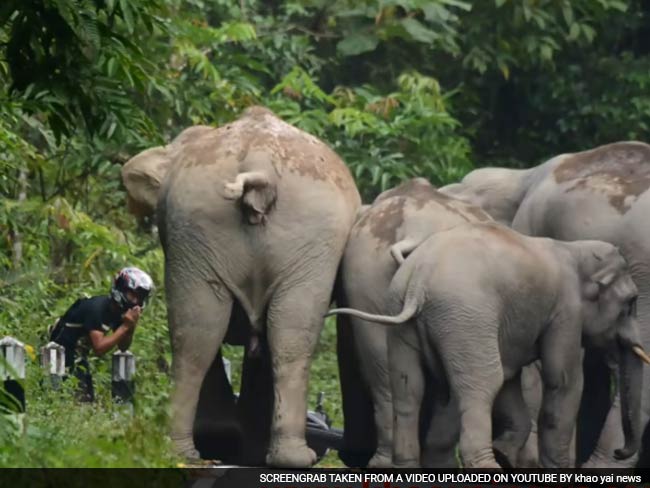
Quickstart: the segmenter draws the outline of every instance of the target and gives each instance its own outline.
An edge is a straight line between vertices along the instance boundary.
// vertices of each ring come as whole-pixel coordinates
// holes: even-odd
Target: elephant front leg
[[[562,343],[566,338],[553,338],[549,340],[545,338],[542,347],[542,368],[543,398],[538,423],[538,434],[540,465],[545,468],[571,468],[571,446],[577,418],[583,386],[582,355],[578,341],[573,343],[573,347],[566,342]]]
[[[305,439],[308,377],[311,361],[323,323],[323,318],[329,302],[329,288],[323,287],[326,293],[320,288],[306,287],[281,291],[271,302],[267,316],[267,334],[271,355],[274,384],[274,404],[272,420],[270,445],[266,460],[269,465],[278,467],[295,468],[309,467],[315,463],[317,458],[315,452],[307,446]]]
[[[414,325],[410,323],[388,331],[388,359],[393,406],[393,447],[392,458],[393,466],[401,468],[410,467],[420,467],[419,420],[419,414],[424,392],[424,373],[419,350],[417,333]]]

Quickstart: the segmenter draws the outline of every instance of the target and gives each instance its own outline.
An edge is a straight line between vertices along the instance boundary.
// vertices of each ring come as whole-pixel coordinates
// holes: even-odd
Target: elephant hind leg
[[[305,438],[308,376],[312,358],[323,324],[323,316],[327,310],[331,295],[331,285],[334,281],[334,275],[324,274],[308,283],[290,285],[278,290],[270,302],[267,314],[267,337],[270,350],[274,382],[274,403],[272,421],[270,446],[267,456],[267,464],[278,467],[297,468],[309,467],[316,462],[316,454],[307,446]]]
[[[361,320],[355,317],[350,317],[351,325],[353,329],[357,357],[362,358],[359,362],[360,373],[368,386],[372,400],[372,406],[369,413],[373,416],[375,422],[376,442],[376,449],[367,466],[371,468],[390,468],[392,464],[392,448],[393,404],[391,400],[391,388],[388,367],[388,355],[386,337],[386,327]],[[361,305],[360,309],[368,309]]]
[[[495,398],[503,384],[504,376],[498,344],[498,330],[493,326],[499,323],[498,317],[468,317],[466,313],[455,312],[453,319],[447,321],[434,328],[435,340],[450,383],[452,395],[458,402],[461,423],[460,446],[464,466],[468,468],[499,468],[492,449],[492,409]],[[465,333],[471,329],[472,334]]]
[[[522,369],[521,376],[522,395],[526,405],[531,424],[528,438],[518,454],[516,467],[521,468],[535,468],[539,467],[538,437],[537,432],[537,422],[541,406],[542,396],[541,361],[537,360]]]
[[[531,420],[522,394],[521,379],[521,373],[505,382],[495,401],[493,409],[493,426],[495,439],[493,443],[495,451],[504,457],[504,463],[511,467],[517,466],[519,452],[525,444],[531,429]]]
[[[426,385],[426,380],[420,352],[416,325],[412,322],[388,330],[388,359],[393,407],[393,438],[392,455],[393,467],[402,468],[421,468],[421,449],[419,436],[420,418],[420,411],[423,401]],[[430,413],[424,412],[425,416]]]
[[[197,279],[193,282],[182,280],[167,283],[168,317],[173,358],[172,366],[174,385],[172,396],[172,422],[171,435],[178,453],[188,458],[198,458],[199,454],[195,447],[193,439],[193,427],[201,389],[205,376],[217,354],[227,329],[233,302],[231,295],[224,287]],[[169,271],[166,276],[173,276]]]

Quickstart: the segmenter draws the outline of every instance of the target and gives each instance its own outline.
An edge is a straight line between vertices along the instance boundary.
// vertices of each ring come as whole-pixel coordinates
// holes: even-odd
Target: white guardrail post
[[[24,386],[25,374],[25,344],[12,337],[7,336],[0,340],[0,378],[2,381],[2,390],[0,393],[0,412],[3,413],[6,420],[15,424],[19,432],[24,432],[24,418],[26,406]]]
[[[115,403],[121,404],[128,403],[133,404],[135,391],[135,384],[134,380],[135,368],[135,356],[129,351],[117,351],[113,354],[112,361],[112,397]]]
[[[65,348],[61,345],[54,342],[50,342],[41,348],[41,366],[45,373],[49,375],[52,388],[58,390],[61,385],[66,372],[65,365]]]

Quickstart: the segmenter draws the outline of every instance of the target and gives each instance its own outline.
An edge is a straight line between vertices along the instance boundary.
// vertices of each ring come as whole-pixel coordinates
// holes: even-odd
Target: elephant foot
[[[535,469],[540,467],[539,461],[537,456],[531,455],[527,453],[520,453],[517,459],[517,463],[515,467],[520,468]]]
[[[367,467],[377,469],[392,468],[392,456],[378,451],[371,459],[368,463]]]
[[[199,451],[195,448],[194,443],[191,436],[190,437],[176,438],[172,437],[175,453],[186,460],[191,463],[201,462],[201,457]]]
[[[405,468],[421,468],[421,467],[418,461],[413,460],[411,461],[402,461],[396,462],[391,465],[391,467],[396,468],[402,469]]]
[[[518,446],[508,439],[498,439],[493,442],[493,453],[495,458],[500,465],[504,467],[511,468],[517,467]]]
[[[472,461],[464,463],[464,468],[479,469],[495,469],[502,470],[502,467],[496,460],[493,456],[488,457],[490,458],[485,457],[482,459]]]
[[[529,439],[519,453],[518,453],[516,465],[517,468],[537,468],[540,466],[537,445],[537,438],[536,434],[531,434]]]
[[[308,447],[304,439],[292,438],[285,438],[272,442],[266,457],[266,464],[270,466],[285,468],[308,468],[315,464],[317,457],[316,453],[312,449]]]
[[[636,463],[636,456],[623,460],[610,459],[594,454],[579,468],[584,469],[594,469],[603,468],[607,469],[626,468],[633,468]]]

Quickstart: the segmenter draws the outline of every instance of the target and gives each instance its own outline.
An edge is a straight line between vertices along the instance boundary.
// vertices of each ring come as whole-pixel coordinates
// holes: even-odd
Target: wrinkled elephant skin
[[[343,258],[341,270],[342,296],[337,297],[338,305],[360,309],[383,314],[391,279],[405,255],[432,233],[469,222],[491,220],[489,216],[478,208],[440,193],[425,179],[415,178],[380,194],[373,203],[362,210],[352,229]],[[340,452],[340,456],[347,465],[366,465],[374,468],[391,466],[393,414],[387,360],[386,327],[354,317],[340,316],[340,333],[350,345],[339,355],[345,423],[344,431],[346,448]],[[454,455],[455,435],[445,436],[439,431],[432,436],[439,443],[431,446],[429,460],[431,467],[453,467],[455,463]],[[349,459],[352,452],[365,453],[362,462]],[[374,427],[366,423],[374,417]],[[446,425],[439,425],[438,429],[445,429]]]
[[[640,142],[618,142],[582,152],[560,155],[526,171],[501,168],[483,168],[471,172],[459,183],[443,187],[441,191],[480,206],[498,220],[525,234],[563,240],[596,239],[615,244],[629,264],[633,279],[639,290],[637,313],[643,348],[650,349],[650,203],[650,146]],[[623,467],[635,464],[636,456],[623,461],[615,458],[615,451],[623,442],[623,430],[618,410],[621,401],[617,397],[612,410],[608,386],[602,384],[602,372],[607,366],[603,361],[604,355],[594,351],[592,357],[586,357],[585,391],[578,430],[578,463],[588,467]],[[650,374],[645,373],[642,406],[642,425],[647,427],[650,416]],[[644,451],[650,448],[644,444],[640,459],[650,459],[650,454]]]
[[[147,151],[156,161],[148,160],[146,151],[128,162],[122,173],[130,198],[151,211],[152,193],[157,195],[155,211],[165,259],[165,286],[173,359],[172,438],[179,453],[189,458],[198,457],[194,439],[202,435],[195,422],[202,384],[226,335],[239,335],[227,326],[246,327],[249,358],[244,368],[259,373],[244,373],[254,385],[257,376],[273,379],[259,402],[263,411],[271,404],[269,415],[262,413],[252,431],[261,432],[261,443],[268,434],[267,464],[280,467],[310,467],[315,461],[315,454],[305,443],[306,396],[309,366],[323,323],[323,316],[330,302],[336,274],[348,235],[361,202],[352,177],[342,160],[318,139],[286,123],[264,107],[250,107],[238,120],[218,128],[200,126],[187,129],[167,146]],[[253,393],[243,384],[239,420],[254,415]],[[166,169],[165,176],[129,178],[140,170],[147,175],[147,166]],[[233,307],[241,308],[245,320],[230,321]],[[244,420],[241,430],[251,432],[251,426]],[[268,357],[259,351],[260,345],[268,349]],[[211,384],[217,395],[225,389]],[[216,410],[210,414],[215,418],[223,412]],[[242,435],[244,444],[250,436]]]
[[[565,242],[525,236],[497,223],[468,223],[432,235],[411,252],[392,279],[388,299],[389,315],[379,315],[348,308],[330,311],[390,325],[388,336],[388,355],[394,416],[393,462],[396,467],[416,467],[421,465],[417,418],[424,393],[425,380],[423,365],[435,376],[446,376],[451,395],[460,413],[460,447],[464,465],[471,468],[499,468],[493,453],[492,413],[497,395],[515,412],[525,412],[520,376],[523,367],[538,359],[542,365],[543,398],[539,426],[540,464],[544,467],[565,468],[570,466],[570,447],[582,393],[582,345],[613,348],[625,366],[620,375],[625,443],[618,446],[617,456],[624,458],[633,455],[640,443],[640,416],[642,364],[634,349],[640,347],[634,311],[637,290],[630,277],[626,262],[613,245],[599,241]],[[512,457],[525,443],[529,425],[521,425]],[[507,447],[513,439],[505,439],[503,445]]]

